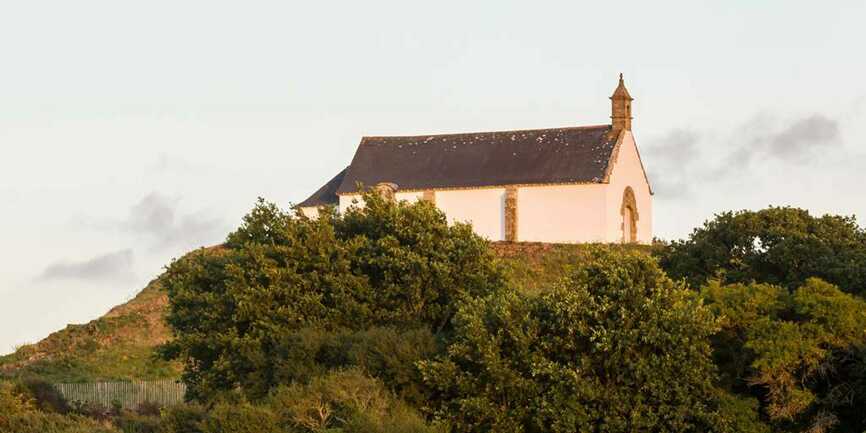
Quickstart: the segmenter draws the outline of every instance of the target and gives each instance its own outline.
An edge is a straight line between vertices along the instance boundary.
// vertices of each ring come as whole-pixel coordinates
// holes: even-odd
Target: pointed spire
[[[631,130],[631,103],[633,100],[625,86],[622,72],[620,73],[618,85],[613,94],[610,98],[612,102],[612,113],[611,117],[612,121],[612,134],[617,135],[623,130]]]
[[[624,81],[623,75],[621,72],[619,75],[619,82],[617,87],[610,99],[618,98],[622,98],[626,99],[633,100],[625,86]]]

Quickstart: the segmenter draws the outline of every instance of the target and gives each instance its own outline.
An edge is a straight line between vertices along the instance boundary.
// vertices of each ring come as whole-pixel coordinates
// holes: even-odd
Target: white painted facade
[[[606,185],[606,205],[605,212],[608,222],[606,230],[608,242],[620,242],[623,236],[623,229],[621,225],[624,220],[621,214],[624,192],[628,186],[633,190],[636,203],[636,210],[637,243],[650,244],[653,238],[652,229],[653,208],[652,191],[645,173],[633,135],[631,131],[624,131],[621,136],[618,151],[613,155],[609,181]]]
[[[450,223],[457,221],[471,223],[475,232],[480,235],[491,240],[505,240],[505,187],[497,188],[435,191],[435,200],[437,207],[444,211]]]
[[[305,216],[311,219],[315,219],[318,218],[319,214],[319,209],[318,207],[314,207],[310,206],[312,207],[301,207],[300,209]]]
[[[602,183],[546,185],[517,185],[517,241],[557,243],[618,243],[631,241],[646,244],[652,241],[652,195],[631,130],[621,132],[609,165],[608,176]],[[492,241],[506,240],[505,186],[478,188],[435,190],[435,205],[444,212],[451,223],[458,221],[471,223],[476,233]],[[352,205],[364,206],[357,194],[339,196],[339,211],[344,212]],[[397,191],[396,200],[416,201],[423,198],[423,191]],[[628,187],[633,193],[635,209],[623,207]],[[317,208],[301,208],[307,216],[317,217]],[[632,224],[637,230],[630,231]],[[631,239],[630,233],[634,233],[635,238]]]
[[[609,217],[605,214],[606,184],[577,184],[572,185],[532,186],[519,188],[517,198],[518,205],[517,210],[518,240],[532,242],[571,243],[616,242],[606,236],[606,225]]]

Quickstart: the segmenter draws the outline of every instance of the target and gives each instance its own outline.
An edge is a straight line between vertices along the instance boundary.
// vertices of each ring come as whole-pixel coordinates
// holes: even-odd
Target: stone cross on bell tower
[[[633,100],[625,86],[622,73],[619,77],[619,83],[613,94],[610,98],[612,102],[612,113],[611,117],[612,121],[612,135],[617,136],[622,130],[630,131],[632,118],[631,113],[631,103]]]

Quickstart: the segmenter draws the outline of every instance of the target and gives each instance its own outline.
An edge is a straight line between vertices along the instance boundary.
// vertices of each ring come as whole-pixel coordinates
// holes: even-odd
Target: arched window
[[[635,196],[631,187],[626,187],[623,196],[621,208],[622,223],[621,227],[622,231],[622,243],[633,243],[637,242],[637,222],[639,218]]]

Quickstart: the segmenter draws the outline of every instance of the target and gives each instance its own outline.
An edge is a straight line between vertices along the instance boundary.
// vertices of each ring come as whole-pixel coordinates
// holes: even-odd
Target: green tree
[[[252,400],[262,397],[275,385],[299,379],[298,360],[303,361],[304,338],[310,337],[309,328],[334,333],[365,330],[377,326],[392,326],[403,330],[426,329],[435,333],[449,332],[451,319],[459,302],[491,293],[504,285],[504,277],[483,240],[464,224],[448,225],[444,215],[429,203],[392,202],[370,192],[362,196],[366,206],[351,209],[343,215],[325,209],[317,220],[286,212],[261,200],[221,247],[199,251],[171,264],[166,274],[170,308],[167,320],[176,338],[161,349],[164,357],[185,361],[184,378],[192,399],[203,400],[240,387]]]
[[[467,302],[456,318],[454,340],[443,357],[420,364],[427,384],[434,389],[435,412],[438,418],[450,421],[454,432],[552,432],[721,431],[729,425],[718,413],[718,394],[713,384],[714,374],[708,337],[717,329],[714,318],[691,291],[669,279],[650,256],[637,252],[618,252],[597,248],[558,288],[533,299],[514,293]]]
[[[724,285],[714,280],[701,290],[708,307],[720,318],[721,330],[713,339],[715,357],[725,387],[740,395],[760,397],[762,412],[782,430],[822,432],[834,427],[839,431],[861,432],[865,427],[863,414],[857,409],[866,405],[866,383],[862,380],[866,367],[863,356],[866,339],[866,302],[843,292],[831,284],[815,278],[809,279],[792,293],[782,287],[766,284],[738,284]]]
[[[662,266],[672,278],[687,280],[692,287],[699,287],[711,279],[718,279],[724,284],[757,282],[775,284],[794,290],[811,277],[817,277],[834,284],[849,293],[866,295],[866,231],[859,227],[853,217],[830,216],[814,217],[805,210],[787,207],[771,208],[758,211],[724,212],[693,231],[688,240],[673,242],[665,248],[659,248]]]

